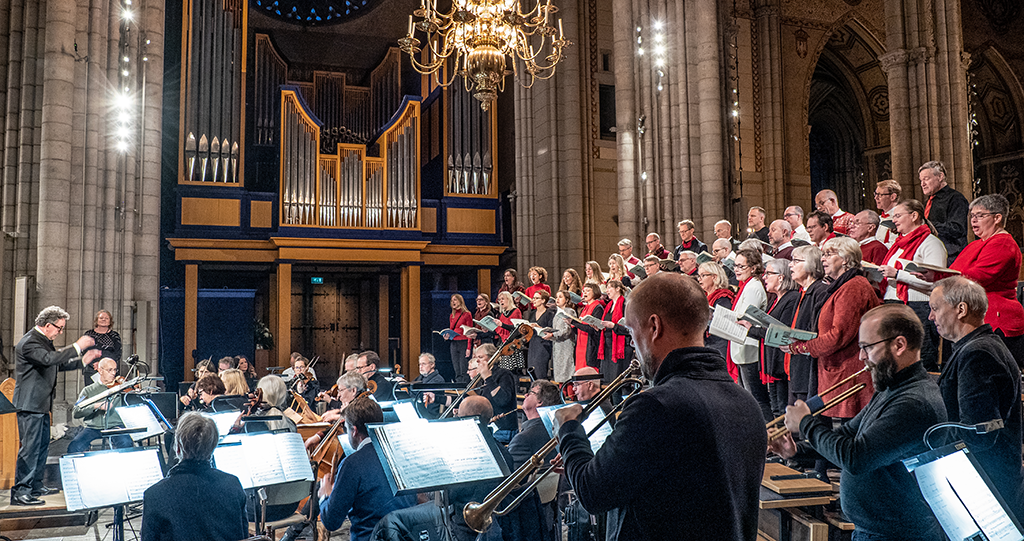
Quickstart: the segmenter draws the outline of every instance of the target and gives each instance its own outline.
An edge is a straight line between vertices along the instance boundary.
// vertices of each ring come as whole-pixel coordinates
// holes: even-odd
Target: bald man
[[[718,351],[703,347],[704,332],[709,316],[707,298],[695,281],[677,273],[659,273],[636,286],[626,307],[625,322],[632,336],[644,375],[654,386],[626,401],[613,431],[595,456],[580,421],[581,405],[567,406],[555,412],[560,451],[566,475],[583,507],[594,515],[618,508],[617,521],[608,528],[619,533],[617,540],[678,540],[682,531],[691,539],[747,540],[756,538],[758,507],[766,441],[761,410],[751,395],[733,382],[726,369],[725,360]],[[629,482],[623,482],[622,472],[630,471]],[[686,457],[687,467],[679,467],[680,457]]]
[[[118,394],[109,401],[105,400],[84,407],[74,406],[73,411],[73,417],[84,421],[85,426],[68,446],[68,453],[76,453],[89,450],[91,442],[100,438],[102,430],[106,429],[123,427],[123,423],[113,408],[124,406],[123,394]],[[108,390],[108,386],[113,383],[118,374],[118,362],[112,358],[102,358],[97,364],[99,380],[81,390],[77,403]],[[132,447],[133,441],[129,435],[120,435],[110,438],[114,448],[123,448]]]
[[[819,192],[815,198],[815,204],[818,211],[823,212],[832,217],[833,223],[833,232],[848,236],[853,223],[854,215],[841,209],[838,204],[836,195],[834,191],[826,189]]]

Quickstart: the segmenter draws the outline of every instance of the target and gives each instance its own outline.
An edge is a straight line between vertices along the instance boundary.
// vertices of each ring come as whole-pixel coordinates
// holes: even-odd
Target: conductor
[[[703,347],[703,333],[710,314],[706,297],[693,278],[674,273],[656,273],[635,287],[625,311],[625,322],[633,338],[644,375],[654,386],[625,403],[612,433],[595,455],[578,418],[583,409],[577,404],[556,411],[560,451],[565,471],[581,504],[593,515],[618,508],[617,524],[609,524],[609,530],[618,532],[617,540],[729,539],[738,541],[756,538],[759,490],[762,477],[766,439],[761,412],[752,396],[734,383],[727,372],[725,359],[718,351]]]
[[[50,434],[50,416],[55,392],[57,372],[77,369],[89,365],[103,353],[98,349],[86,350],[94,345],[94,340],[87,336],[82,336],[70,346],[55,351],[52,341],[63,332],[70,315],[58,306],[50,306],[40,311],[35,320],[35,326],[22,337],[15,348],[15,375],[16,381],[13,404],[18,409],[17,420],[20,442],[15,473],[15,482],[11,492],[11,505],[40,505],[45,502],[38,497],[56,493],[57,489],[43,487],[44,468],[48,454]]]

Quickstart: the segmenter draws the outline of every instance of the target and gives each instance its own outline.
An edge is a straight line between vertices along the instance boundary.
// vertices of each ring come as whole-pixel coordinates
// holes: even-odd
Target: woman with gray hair
[[[793,328],[801,330],[817,331],[818,312],[827,297],[828,285],[823,281],[824,271],[821,261],[821,252],[816,246],[806,245],[794,248],[790,263],[791,277],[800,287],[800,295],[793,319]],[[817,372],[816,359],[806,355],[792,353],[787,355],[790,364],[789,393],[790,394],[788,402],[791,406],[797,399],[805,401],[812,389],[817,390]]]
[[[713,311],[717,305],[731,310],[736,293],[729,286],[729,282],[724,269],[718,262],[707,262],[699,265],[697,269],[698,283],[707,296],[709,305]],[[728,356],[728,340],[711,334],[705,330],[705,347],[712,348],[720,352],[724,357]]]
[[[964,248],[950,267],[983,286],[987,296],[989,307],[984,320],[1000,335],[1019,366],[1024,366],[1024,308],[1016,297],[1017,278],[1021,267],[1022,255],[1017,243],[1004,227],[1009,213],[1009,201],[1003,196],[998,194],[982,195],[971,202],[969,217],[971,226],[977,239]]]
[[[168,471],[167,476],[144,491],[144,508],[141,537],[145,541],[176,540],[190,539],[235,540],[248,538],[248,521],[245,514],[246,496],[237,477],[210,467],[210,460],[219,438],[217,429],[213,420],[195,412],[182,414],[175,429],[175,452],[180,462]]]
[[[771,259],[766,263],[763,278],[766,291],[775,296],[769,303],[768,314],[787,326],[791,326],[801,297],[800,287],[792,278],[789,261],[782,259]],[[748,336],[755,338],[761,342],[761,371],[767,382],[772,413],[775,417],[784,414],[789,395],[789,370],[788,355],[777,348],[764,344],[766,329],[762,327],[750,328]],[[743,321],[744,326],[750,326],[747,322]]]
[[[828,297],[819,311],[815,338],[808,341],[798,341],[782,347],[783,351],[810,355],[817,358],[817,389],[826,389],[862,369],[864,365],[860,358],[858,339],[861,317],[871,309],[880,304],[876,291],[862,274],[860,266],[862,255],[859,243],[849,237],[836,237],[825,242],[822,247],[822,264],[825,272],[832,280],[828,290]],[[850,420],[866,406],[872,395],[869,378],[862,376],[860,380],[868,385],[868,392],[858,393],[829,410],[831,416]]]

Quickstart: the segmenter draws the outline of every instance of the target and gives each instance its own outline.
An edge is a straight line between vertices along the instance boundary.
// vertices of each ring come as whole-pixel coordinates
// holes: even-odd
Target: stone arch
[[[1024,87],[998,49],[990,44],[974,54],[968,70],[971,92],[971,107],[975,122],[973,126],[975,143],[972,148],[974,165],[974,181],[972,185],[974,194],[1001,193],[1010,201],[1010,214],[1007,218],[1007,230],[1018,240],[1024,237],[1024,149]]]
[[[807,171],[811,178],[812,193],[827,187],[836,191],[844,208],[870,208],[874,205],[870,196],[874,183],[888,177],[889,148],[888,97],[887,81],[878,59],[885,50],[873,32],[850,11],[831,26],[816,45],[812,63],[806,79],[804,102],[804,112],[807,125]]]

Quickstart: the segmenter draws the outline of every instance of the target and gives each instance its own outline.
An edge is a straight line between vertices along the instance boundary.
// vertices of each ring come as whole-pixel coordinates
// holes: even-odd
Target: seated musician
[[[190,410],[196,409],[200,406],[199,402],[194,402],[199,398],[195,382],[184,395],[179,398],[184,407],[183,409]],[[207,375],[214,373],[211,359],[206,359],[199,362],[193,370],[195,374],[195,381],[197,382]]]
[[[378,371],[381,361],[379,355],[373,351],[365,351],[360,353],[356,363],[356,369],[369,381],[373,381],[376,385],[376,389],[373,393],[374,398],[379,402],[390,401],[394,400],[393,388],[394,384]]]
[[[218,442],[218,432],[214,421],[197,413],[191,412],[183,415],[178,421],[175,433],[175,452],[180,462],[167,472],[166,478],[157,482],[144,492],[144,510],[141,535],[142,541],[188,541],[200,539],[212,541],[235,541],[248,538],[248,524],[245,514],[246,497],[238,478],[210,467],[211,456]]]
[[[358,371],[348,371],[337,379],[337,394],[330,404],[331,409],[327,410],[322,417],[322,421],[332,423],[338,421],[342,416],[342,412],[358,395],[366,390],[367,381]],[[313,449],[321,442],[326,430],[315,434],[306,440],[305,444],[307,449]]]
[[[220,396],[216,396],[210,404],[213,410],[218,412],[222,411],[239,410],[248,400],[249,388],[244,373],[237,368],[233,368],[222,371],[219,376],[224,386],[224,393]]]
[[[860,357],[869,368],[875,392],[870,401],[853,419],[838,428],[811,413],[805,402],[798,400],[786,409],[785,423],[791,434],[799,434],[807,441],[796,444],[790,433],[772,443],[771,449],[785,458],[814,452],[842,468],[840,501],[845,516],[856,525],[852,539],[891,540],[931,540],[943,538],[939,525],[921,494],[916,482],[900,461],[928,450],[921,438],[930,426],[946,421],[946,412],[939,389],[928,375],[919,357],[925,330],[911,307],[901,304],[885,304],[869,310],[861,317],[859,331]]]
[[[420,374],[413,380],[413,383],[445,383],[444,377],[435,369],[436,359],[432,354],[425,352],[420,354],[418,361],[419,369]],[[428,416],[432,418],[437,418],[440,414],[440,404],[432,400],[429,404],[424,400],[423,393],[415,393],[417,401],[422,401],[426,406]]]
[[[266,430],[273,431],[285,429],[291,432],[297,432],[296,424],[286,415],[286,410],[291,411],[287,404],[290,398],[286,385],[281,377],[274,375],[268,375],[260,379],[257,385],[257,389],[262,389],[263,399],[258,415],[263,416],[271,416],[282,415],[282,420],[260,421],[257,426],[250,426],[246,428],[247,432]]]
[[[291,384],[291,391],[295,392],[305,400],[308,405],[312,405],[319,391],[319,384],[317,380],[313,378],[306,361],[304,358],[298,358],[293,365],[294,373],[294,377]]]
[[[643,374],[654,386],[626,401],[612,433],[595,455],[579,419],[583,408],[576,404],[558,410],[555,415],[561,458],[567,476],[582,506],[594,515],[619,507],[615,524],[608,524],[619,540],[677,540],[683,531],[688,539],[750,540],[756,537],[760,486],[767,439],[760,410],[752,396],[733,382],[726,369],[725,359],[715,350],[703,347],[706,322],[710,316],[706,297],[694,279],[675,273],[658,273],[645,279],[635,288],[626,307],[625,322],[631,332]]]
[[[325,477],[319,490],[320,517],[325,527],[331,531],[340,529],[347,516],[351,521],[350,540],[355,541],[367,540],[377,522],[385,515],[392,511],[413,506],[416,502],[415,495],[393,496],[382,466],[368,436],[367,424],[383,422],[383,413],[379,405],[367,396],[352,401],[345,410],[345,423],[350,444],[356,451],[342,460],[333,479],[329,476]]]
[[[113,409],[124,405],[124,395],[120,393],[110,400],[102,400],[85,407],[73,406],[73,417],[80,419],[84,419],[85,427],[72,441],[68,447],[68,453],[76,453],[89,450],[92,441],[101,437],[100,430],[123,427],[120,417]],[[93,383],[83,389],[78,398],[79,402],[97,395],[112,387],[118,374],[118,364],[116,360],[108,357],[102,359],[97,363],[100,382]],[[129,435],[123,434],[111,437],[111,441],[114,448],[123,448],[132,447],[133,443]]]
[[[489,361],[497,351],[496,347],[490,344],[483,344],[475,349],[472,357],[469,362],[469,375],[475,378],[478,373],[481,381],[476,392],[489,400],[496,415],[513,411],[518,407],[516,392],[516,378],[510,371],[496,365],[492,369],[489,365]],[[518,417],[514,414],[509,414],[494,422],[498,429],[494,434],[495,439],[501,443],[507,445],[518,431]]]
[[[509,468],[517,469],[532,458],[550,439],[549,435],[537,410],[538,407],[557,405],[561,403],[559,387],[546,380],[535,380],[524,399],[522,409],[527,420],[522,425],[519,433],[514,436],[508,446],[508,451],[513,460]],[[501,523],[502,528],[518,539],[549,540],[561,539],[560,533],[556,527],[559,523],[557,501],[554,497],[559,476],[551,475],[547,482],[554,483],[550,488],[550,494],[545,494],[545,498],[539,497],[527,499],[509,515],[507,521]],[[553,448],[550,453],[542,459],[546,466],[557,454]]]
[[[212,412],[216,411],[213,406],[213,403],[216,398],[224,395],[226,390],[224,383],[216,373],[211,373],[206,375],[201,379],[195,385],[200,404],[199,409],[202,411]]]

